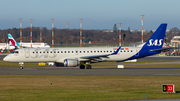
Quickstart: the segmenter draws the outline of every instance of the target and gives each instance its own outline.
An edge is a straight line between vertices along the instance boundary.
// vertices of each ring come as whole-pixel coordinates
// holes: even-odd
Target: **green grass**
[[[175,85],[175,89],[176,91],[180,91],[180,76],[165,76],[167,77],[159,76],[86,76],[82,75],[76,76],[69,76],[49,75],[0,75],[0,82],[1,80],[0,87],[1,91],[0,92],[0,100],[7,101],[35,101],[33,100],[40,101],[68,101],[66,100],[73,101],[85,101],[89,100],[90,101],[94,100],[98,101],[121,100],[133,100],[146,99],[144,94],[147,94],[147,99],[176,99],[180,98],[179,94],[178,93],[174,94],[170,94],[162,93],[162,84],[173,84]]]
[[[19,63],[16,63],[6,62],[2,60],[0,60],[0,67],[20,67]],[[30,67],[31,66],[38,66],[38,63],[25,63],[24,66]]]
[[[174,84],[176,91],[180,92],[180,76],[90,76],[82,75],[74,76],[76,75],[71,76],[51,75],[0,75],[0,100],[5,101],[43,101],[68,101],[90,101],[94,100],[98,101],[121,100],[129,100],[152,99],[180,99],[179,93],[174,94],[170,94],[162,93],[162,84]],[[144,63],[143,65],[126,65],[125,68],[170,68],[168,67],[175,68],[179,68],[180,64],[151,65],[145,64],[146,63],[157,62],[158,61],[154,61],[139,61],[136,63]],[[25,63],[25,68],[38,68],[36,67],[45,68],[61,68],[63,67],[47,66],[38,66],[38,63]],[[0,63],[0,67],[19,67],[19,63],[11,63],[5,62],[1,60]],[[93,66],[93,68],[117,68],[117,66]],[[115,62],[101,62],[94,65],[111,64],[118,64]],[[147,98],[145,98],[145,94],[147,94]],[[165,61],[159,61],[158,62],[167,62]],[[125,63],[128,64],[133,64],[131,63]]]

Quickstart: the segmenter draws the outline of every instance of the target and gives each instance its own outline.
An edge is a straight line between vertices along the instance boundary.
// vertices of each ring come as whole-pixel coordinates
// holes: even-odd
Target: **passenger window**
[[[98,53],[100,52],[98,51],[97,51]]]
[[[85,51],[84,52],[85,54]]]
[[[96,51],[93,52],[96,53]]]
[[[81,51],[80,52],[81,54]]]
[[[89,53],[89,51],[86,52]]]
[[[107,52],[108,52],[108,51],[107,50]]]
[[[126,52],[125,49],[124,52]]]
[[[67,52],[70,53],[70,51]]]
[[[60,51],[56,52],[59,53],[59,52]]]
[[[63,53],[63,51],[60,52]]]
[[[38,53],[37,51],[36,53]]]
[[[53,52],[56,53],[56,51]]]
[[[78,51],[75,52],[78,53]]]
[[[91,52],[92,54],[92,51]]]
[[[73,51],[72,52],[73,54]]]
[[[112,52],[111,50],[110,52]]]
[[[45,53],[45,52],[46,51],[42,52]]]
[[[132,49],[131,52],[133,52]]]
[[[66,51],[63,52],[66,53]]]

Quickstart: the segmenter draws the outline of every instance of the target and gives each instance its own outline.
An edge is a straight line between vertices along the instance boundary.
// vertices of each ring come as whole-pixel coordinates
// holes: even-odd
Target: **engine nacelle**
[[[79,65],[80,63],[78,60],[74,59],[65,59],[64,62],[64,66],[67,67],[74,67]]]

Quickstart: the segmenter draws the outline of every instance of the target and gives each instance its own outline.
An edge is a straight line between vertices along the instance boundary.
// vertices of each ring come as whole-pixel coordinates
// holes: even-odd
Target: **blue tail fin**
[[[158,49],[162,48],[165,35],[166,31],[167,24],[164,23],[160,25],[154,33],[145,44],[143,47],[144,48],[154,49]]]
[[[144,45],[141,49],[141,50],[134,55],[127,59],[120,61],[118,61],[116,62],[120,62],[128,60],[136,59],[152,55],[157,54],[158,54],[162,51],[153,51],[156,50],[161,50],[163,45],[163,42],[165,35],[167,24],[163,24],[165,23],[161,24],[149,39]]]
[[[162,24],[161,24],[149,39],[144,45],[142,48],[136,55],[138,54],[138,57],[135,58],[139,58],[152,55],[161,53],[161,51],[154,51],[152,50],[162,49],[164,39],[166,31],[167,26],[168,25],[164,23]]]

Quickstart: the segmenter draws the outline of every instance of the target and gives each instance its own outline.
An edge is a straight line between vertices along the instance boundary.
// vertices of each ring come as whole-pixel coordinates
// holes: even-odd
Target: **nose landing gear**
[[[24,63],[23,62],[19,62],[20,68],[23,69],[23,65]]]

